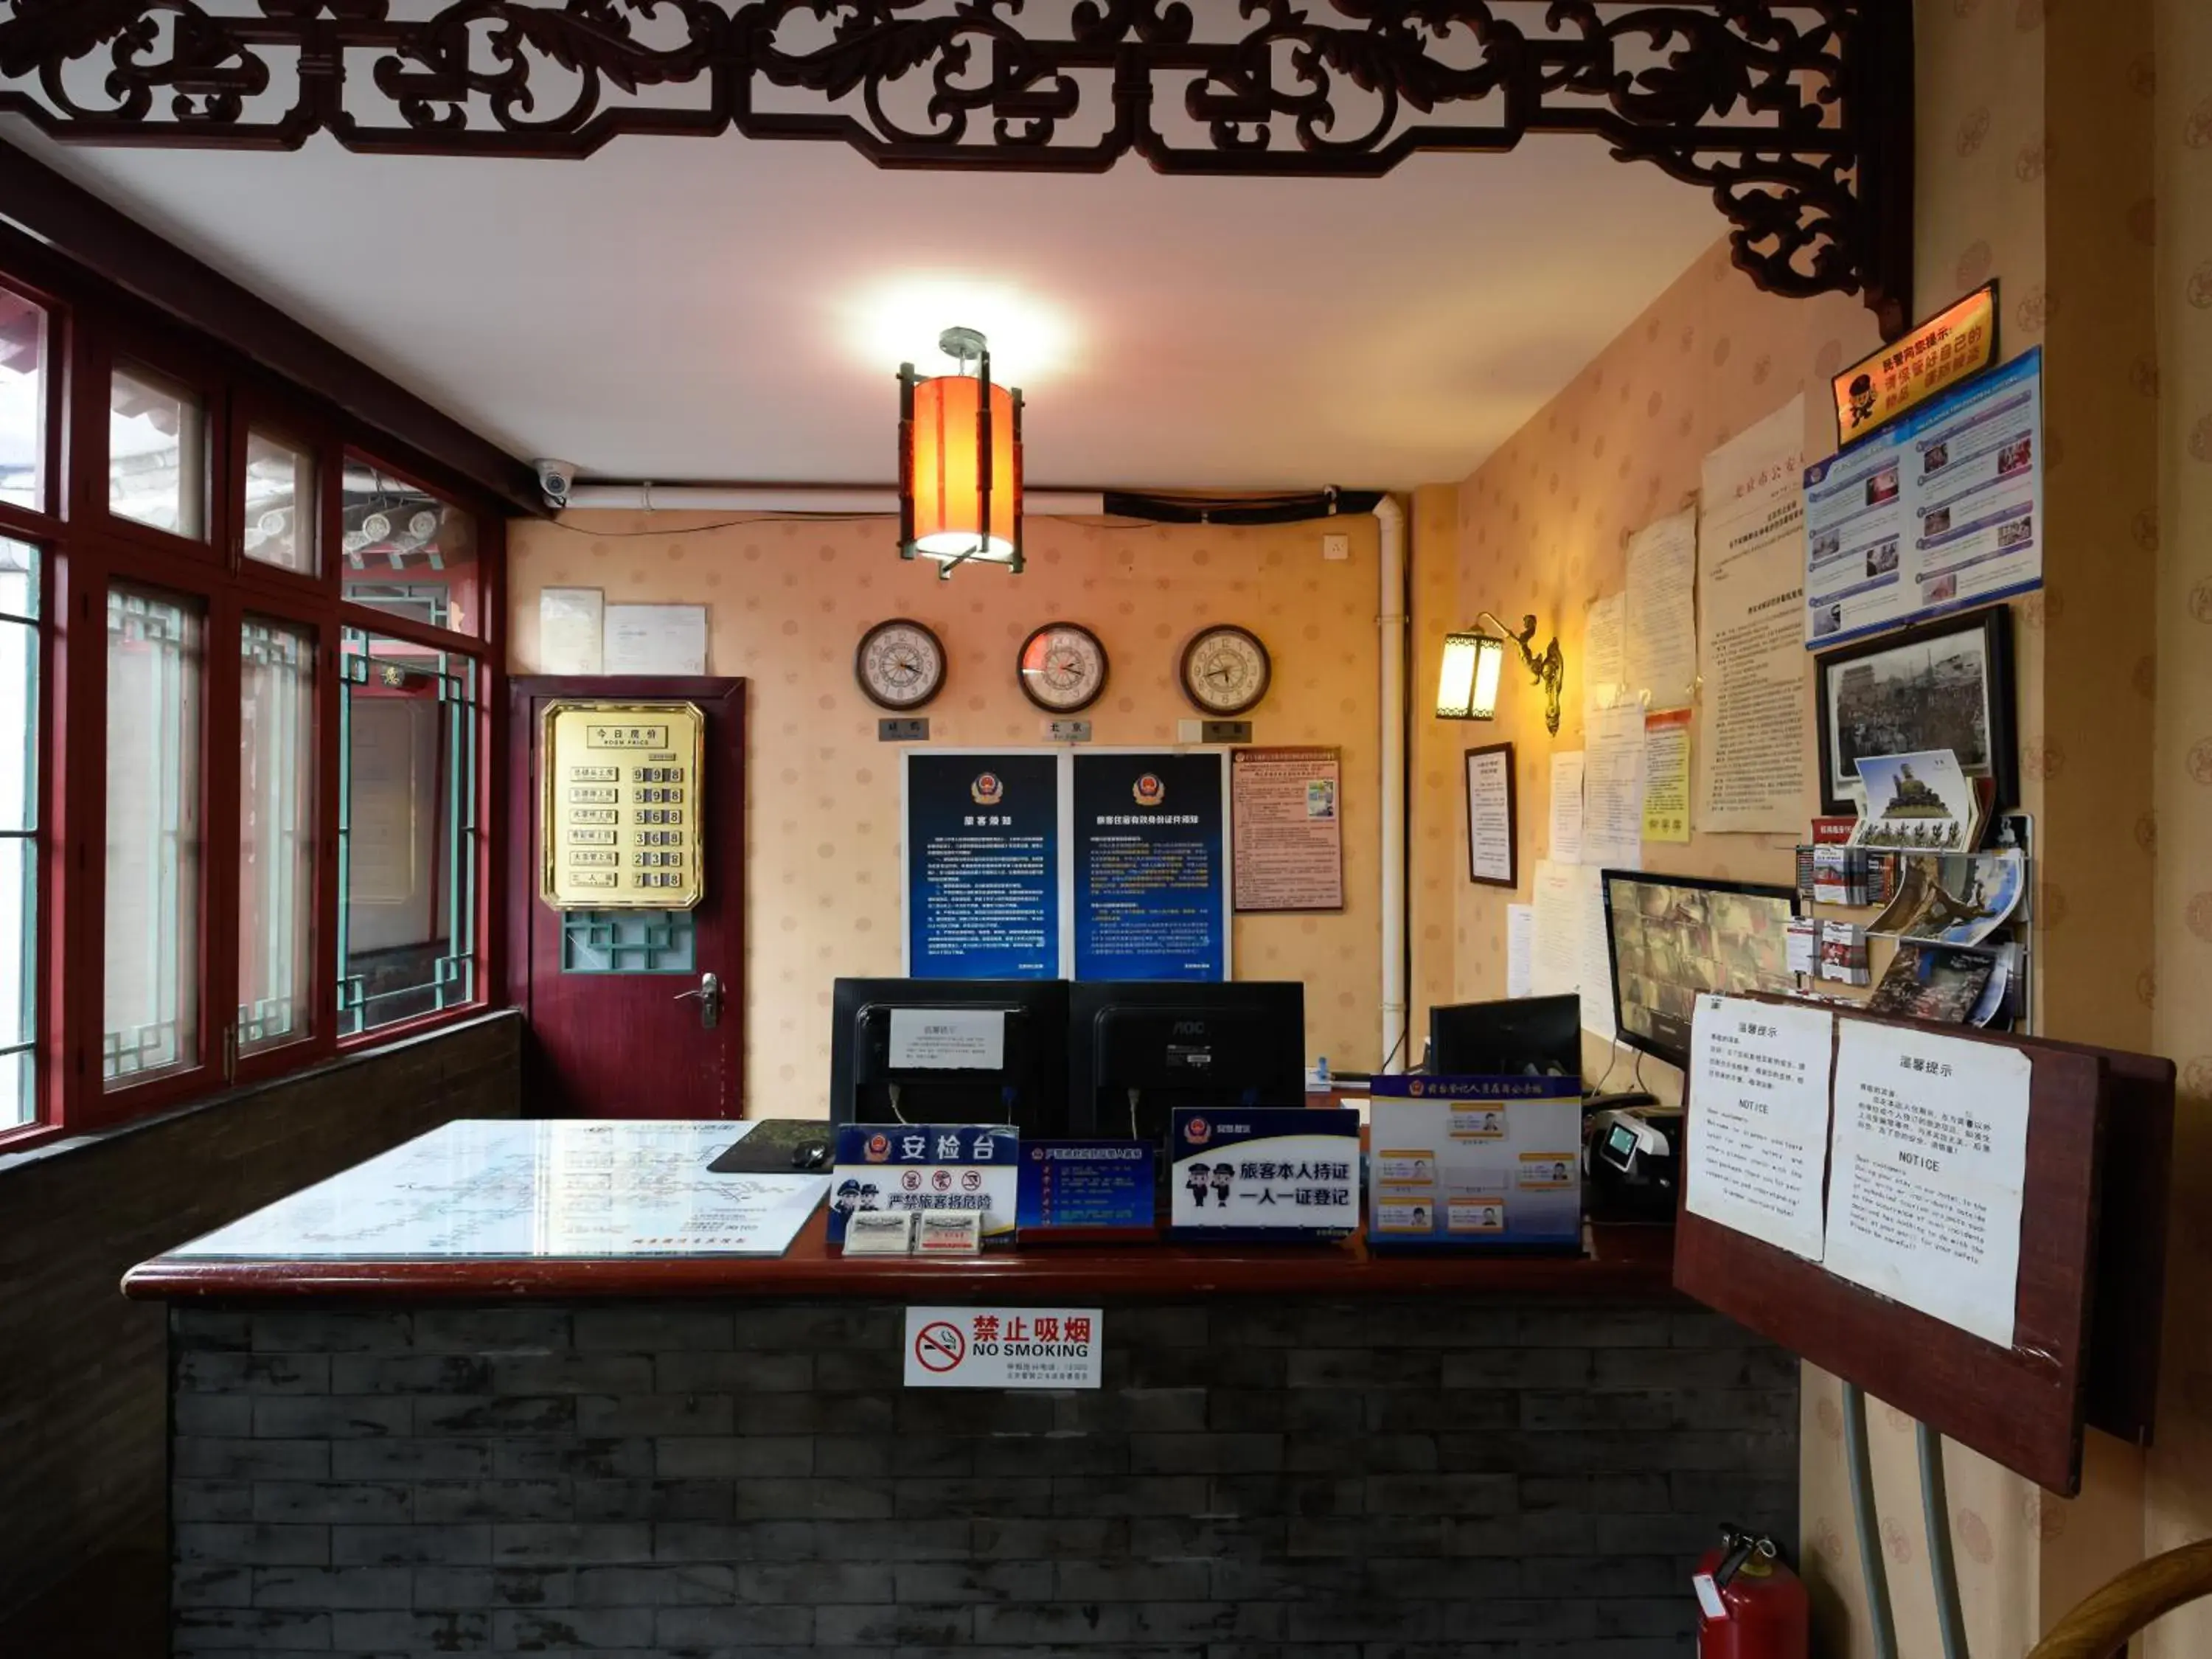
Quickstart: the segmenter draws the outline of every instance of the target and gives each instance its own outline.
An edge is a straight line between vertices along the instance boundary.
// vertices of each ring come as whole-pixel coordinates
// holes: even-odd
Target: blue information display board
[[[970,1212],[979,1214],[984,1240],[1011,1240],[1015,1229],[1018,1179],[1017,1130],[1007,1125],[961,1125],[848,1124],[837,1127],[828,1235],[830,1243],[842,1247],[849,1216],[860,1212]]]
[[[1073,762],[1074,978],[1097,981],[1222,981],[1230,977],[1224,811],[1225,764],[1221,753],[1078,753]]]
[[[961,753],[913,751],[906,756],[907,972],[925,978],[1054,978],[1060,972],[1060,925],[1058,882],[1060,783],[1059,757],[1051,753]]]
[[[1152,1232],[1156,1227],[1156,1148],[1152,1143],[1127,1140],[1050,1140],[1022,1143],[1018,1206],[1018,1225],[1024,1232],[1060,1231],[1073,1232]]]

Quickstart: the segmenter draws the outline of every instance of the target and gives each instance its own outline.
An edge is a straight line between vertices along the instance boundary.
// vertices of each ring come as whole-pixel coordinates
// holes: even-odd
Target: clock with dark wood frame
[[[1245,714],[1263,701],[1272,684],[1272,659],[1264,642],[1251,630],[1230,623],[1205,626],[1191,638],[1182,651],[1177,671],[1178,683],[1188,701],[1211,718],[1232,718]],[[1211,641],[1229,635],[1247,644],[1258,657],[1260,670],[1257,682],[1250,695],[1231,704],[1218,704],[1201,700],[1194,690],[1193,673],[1196,654]]]

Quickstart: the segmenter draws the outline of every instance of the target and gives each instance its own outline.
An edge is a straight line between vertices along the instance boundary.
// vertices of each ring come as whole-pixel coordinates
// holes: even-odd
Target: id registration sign
[[[1100,1387],[1103,1312],[1099,1309],[938,1307],[908,1307],[905,1312],[904,1380],[908,1386],[982,1389],[1097,1389]]]

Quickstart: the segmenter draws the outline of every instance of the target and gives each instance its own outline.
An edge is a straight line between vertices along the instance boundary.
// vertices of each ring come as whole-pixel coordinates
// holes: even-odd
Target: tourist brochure
[[[2026,879],[2026,861],[2017,849],[1974,854],[1947,855],[1901,854],[1902,873],[1895,897],[1869,927],[1875,933],[1955,946],[1980,945],[2011,919],[2021,902]]]
[[[1964,773],[1954,751],[1944,750],[1884,757],[1862,757],[1856,763],[1866,796],[1865,810],[1851,836],[1853,846],[1965,854],[1972,848],[1980,814],[1973,781]]]

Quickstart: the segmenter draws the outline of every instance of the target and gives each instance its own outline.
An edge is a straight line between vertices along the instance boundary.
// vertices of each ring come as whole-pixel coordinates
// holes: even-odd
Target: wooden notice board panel
[[[1679,1214],[1674,1279],[1678,1289],[2050,1490],[2069,1497],[2079,1490],[2091,1322],[2097,1297],[2100,1206],[2111,1060],[2100,1051],[1942,1026],[1946,1037],[2018,1048],[2033,1060],[2014,1345],[2008,1350],[1843,1279],[1816,1264],[1682,1209]],[[1853,1014],[1838,1017],[1926,1030],[1919,1023]],[[1687,1133],[1697,1133],[1693,1102]]]

